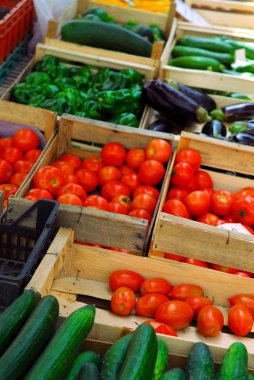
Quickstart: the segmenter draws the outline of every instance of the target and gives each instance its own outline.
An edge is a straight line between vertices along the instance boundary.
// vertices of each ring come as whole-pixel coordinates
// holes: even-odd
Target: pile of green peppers
[[[26,77],[24,82],[15,85],[13,91],[13,100],[20,103],[50,110],[55,112],[59,115],[66,113],[88,118],[101,120],[123,125],[138,127],[143,108],[141,98],[143,82],[143,75],[132,69],[127,69],[116,71],[106,68],[90,66],[75,66],[64,63],[54,56],[47,55],[35,64],[34,70]]]

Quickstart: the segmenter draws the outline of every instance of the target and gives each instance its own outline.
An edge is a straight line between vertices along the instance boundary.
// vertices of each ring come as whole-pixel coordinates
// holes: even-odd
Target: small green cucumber
[[[234,342],[227,350],[223,358],[219,373],[219,377],[218,380],[248,380],[248,353],[246,348],[244,344],[240,342]]]
[[[222,63],[215,59],[207,57],[191,56],[183,56],[181,57],[175,58],[170,60],[168,64],[171,66],[190,69],[199,70],[206,70],[210,71],[221,72],[225,67]]]
[[[164,372],[166,369],[168,365],[168,348],[164,341],[160,339],[158,339],[158,347],[156,360],[155,365],[154,372],[152,380],[160,380],[161,376]]]
[[[79,354],[74,361],[68,374],[65,380],[76,380],[81,368],[83,367],[85,363],[93,363],[98,367],[99,367],[101,358],[100,359],[100,355],[92,351],[86,351]]]
[[[166,372],[161,376],[160,380],[186,380],[186,376],[184,370],[183,370],[179,368],[175,368]]]
[[[75,379],[80,380],[100,380],[101,378],[99,370],[96,364],[91,362],[89,363],[85,363],[82,367],[77,378]]]
[[[213,38],[198,37],[190,36],[182,36],[184,37],[180,37],[177,41],[177,45],[181,45],[188,46],[195,48],[200,48],[216,52],[224,53],[228,53],[232,54],[235,50],[233,46],[230,44],[226,42],[219,39]]]
[[[193,47],[176,45],[173,49],[171,53],[173,58],[184,56],[201,56],[216,59],[222,63],[228,65],[234,62],[234,60],[233,55],[232,55],[228,53],[219,53],[199,48],[195,48]]]
[[[214,372],[214,364],[212,356],[208,346],[204,342],[200,342],[193,344],[190,351],[187,359],[186,370],[186,375],[189,380],[213,380]]]

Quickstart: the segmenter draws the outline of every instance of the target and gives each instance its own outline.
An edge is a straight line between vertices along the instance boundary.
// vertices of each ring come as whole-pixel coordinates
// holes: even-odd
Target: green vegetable
[[[154,37],[154,41],[158,41],[165,40],[165,36],[163,30],[160,28],[155,24],[150,24],[149,26],[152,32]]]
[[[228,53],[219,53],[199,48],[192,48],[194,47],[176,45],[173,49],[171,53],[173,58],[177,57],[188,56],[196,56],[207,57],[215,59],[226,65],[233,63],[234,61],[233,55]]]
[[[75,82],[72,78],[64,77],[58,77],[54,80],[54,84],[60,89],[63,90],[67,89],[71,87],[75,88]]]
[[[121,125],[124,125],[137,128],[139,126],[139,122],[135,114],[131,113],[121,113],[119,114],[115,114],[109,121],[109,122]]]
[[[78,378],[78,380],[99,380],[101,379],[99,370],[97,366],[93,363],[85,363],[83,367],[81,369]]]
[[[248,375],[248,380],[254,380],[254,375],[250,373]]]
[[[193,344],[190,351],[187,359],[186,372],[187,378],[190,380],[213,380],[214,372],[214,364],[212,356],[208,346],[204,342],[200,342]]]
[[[49,75],[43,72],[40,72],[34,71],[25,78],[25,83],[29,85],[33,85],[38,86],[44,84],[49,84],[51,83],[51,79]]]
[[[85,11],[82,16],[93,15],[97,16],[98,19],[104,22],[111,22],[115,23],[114,19],[102,8],[98,7],[94,8],[91,8]]]
[[[59,63],[57,67],[57,77],[64,78],[69,77],[70,75],[70,71],[68,67],[64,64],[63,63]]]
[[[247,95],[242,93],[230,93],[229,96],[236,99],[241,99],[253,101],[254,100],[254,96]]]
[[[55,78],[57,75],[57,66],[59,62],[57,58],[53,56],[49,55],[45,55],[39,62],[37,62],[34,68],[35,71],[44,72],[48,74],[51,78]]]
[[[50,98],[54,97],[60,90],[59,89],[56,85],[52,84],[42,84],[42,87],[45,91],[47,97]]]
[[[133,33],[134,32],[146,39],[150,42],[153,43],[154,41],[154,36],[153,32],[149,26],[145,25],[138,25],[133,29]]]
[[[254,72],[254,60],[250,61],[246,61],[245,63],[235,66],[234,65],[234,69],[238,72],[245,73],[243,72],[248,72],[253,74]]]
[[[33,97],[29,100],[28,105],[36,107],[41,107],[42,103],[46,100],[46,97],[43,95],[38,95]]]
[[[160,380],[186,380],[186,376],[184,371],[182,369],[178,368],[174,368],[166,372],[161,376]]]
[[[131,31],[138,25],[135,19],[130,19],[127,23],[123,24],[123,27],[126,29]]]
[[[70,113],[72,112],[72,108],[70,104],[63,99],[47,99],[41,104],[41,108],[44,108],[52,111],[58,113],[56,114],[61,115],[64,113]]]
[[[210,38],[198,37],[188,36],[184,36],[177,39],[177,45],[181,45],[188,46],[195,48],[199,48],[215,52],[227,53],[231,54],[233,53],[235,49],[228,43],[217,38]]]
[[[37,95],[42,95],[46,96],[46,90],[41,86],[34,85],[30,85],[25,83],[18,83],[14,85],[13,92],[14,99],[19,103],[26,104],[34,97],[39,96]]]
[[[231,46],[234,50],[241,49],[245,49],[245,53],[247,58],[252,59],[254,59],[254,47],[247,44],[243,42],[230,39],[226,37],[224,40],[225,42]]]
[[[97,101],[91,99],[84,102],[81,108],[81,112],[87,113],[85,114],[87,115],[86,117],[93,119],[103,119],[102,113],[100,112],[99,107]]]
[[[137,108],[136,100],[140,97],[140,90],[137,88],[133,88],[131,89],[122,89],[114,91],[102,91],[99,96],[98,101],[99,108],[100,110],[109,112],[113,114],[118,113],[128,112],[131,108],[132,112],[134,108]]]
[[[83,68],[78,70],[72,77],[77,87],[82,90],[86,90],[89,88],[89,84],[91,76],[91,71],[89,70],[90,69],[85,67]]]
[[[86,351],[84,352],[79,354],[76,358],[72,364],[71,368],[65,380],[76,380],[79,373],[84,364],[89,363],[94,363],[98,368],[100,364],[100,355],[92,351]]]
[[[127,81],[127,85],[129,86],[133,84],[137,84],[142,85],[143,79],[143,75],[136,71],[137,70],[129,69],[124,69],[120,71],[125,77]]]
[[[157,356],[155,364],[154,372],[152,380],[160,380],[162,375],[166,369],[168,365],[168,350],[167,346],[162,339],[158,339],[158,347]]]
[[[81,97],[80,96],[79,91],[75,88],[66,88],[65,90],[56,94],[55,99],[62,99],[70,105],[74,113],[77,109],[82,103],[83,102]]]
[[[94,14],[88,14],[80,18],[86,20],[90,20],[100,22],[102,21],[99,16],[98,16]],[[78,19],[80,19],[79,17]]]
[[[191,69],[198,70],[205,70],[219,72],[223,70],[225,68],[223,64],[221,64],[218,60],[211,58],[207,57],[191,56],[183,56],[181,57],[175,58],[169,61],[168,65],[172,66]]]
[[[248,353],[246,348],[244,344],[240,342],[235,342],[228,348],[223,358],[219,373],[219,377],[218,380],[248,380]]]
[[[233,134],[242,132],[246,130],[247,128],[248,130],[248,122],[244,121],[238,121],[237,123],[237,121],[233,123],[228,127],[229,132]]]
[[[122,89],[127,87],[127,79],[123,72],[118,72],[108,69],[106,69],[106,70],[99,74],[98,80],[101,84],[101,88],[99,88],[103,91],[107,91],[110,90],[112,91]]]

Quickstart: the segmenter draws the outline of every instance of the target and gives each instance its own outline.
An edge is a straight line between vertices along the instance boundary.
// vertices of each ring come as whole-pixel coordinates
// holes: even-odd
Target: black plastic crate
[[[10,305],[22,292],[24,288],[31,278],[33,274],[47,250],[54,237],[56,230],[56,220],[59,209],[59,203],[55,201],[41,199],[36,202],[28,209],[16,220],[10,223],[0,222],[0,311]]]

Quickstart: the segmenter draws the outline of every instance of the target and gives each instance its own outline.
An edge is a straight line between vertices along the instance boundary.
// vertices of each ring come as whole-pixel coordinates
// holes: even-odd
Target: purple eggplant
[[[230,141],[245,145],[252,146],[254,146],[254,130],[247,129],[245,131],[234,134],[233,134],[228,138],[229,140]]]
[[[252,119],[254,118],[254,102],[249,102],[247,103],[242,103],[234,104],[223,107],[220,109],[216,109],[211,112],[210,115],[214,118],[221,121],[230,122],[240,121]]]
[[[201,132],[209,136],[214,137],[226,136],[227,134],[227,129],[223,123],[221,121],[217,120],[214,119],[205,124],[202,128]]]
[[[184,126],[180,126],[180,124],[169,120],[163,119],[158,119],[149,125],[148,129],[151,130],[169,133],[176,134],[176,135],[181,134],[182,129],[183,131]]]

